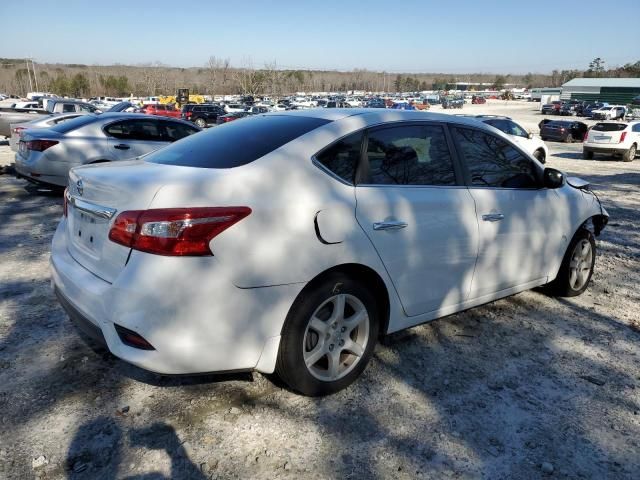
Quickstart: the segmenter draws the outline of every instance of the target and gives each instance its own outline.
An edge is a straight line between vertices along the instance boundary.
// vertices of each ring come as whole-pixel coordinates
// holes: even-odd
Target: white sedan
[[[376,109],[319,109],[258,115],[193,135],[135,161],[75,168],[70,172],[64,215],[54,236],[51,259],[53,284],[60,301],[77,325],[126,361],[155,372],[171,374],[249,370],[278,374],[293,390],[309,395],[328,394],[346,387],[364,371],[378,337],[539,286],[556,295],[575,296],[587,289],[595,264],[595,236],[606,226],[608,215],[585,183],[543,166],[504,134],[475,120],[448,115]]]
[[[527,131],[517,123],[508,117],[485,115],[480,115],[475,117],[481,121],[496,128],[506,134],[511,136],[511,140],[527,152],[537,158],[541,163],[545,163],[549,153],[548,148],[544,141],[540,138]]]

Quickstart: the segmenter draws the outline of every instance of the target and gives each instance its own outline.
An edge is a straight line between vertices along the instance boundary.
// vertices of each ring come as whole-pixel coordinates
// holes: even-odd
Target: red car
[[[175,118],[181,118],[181,111],[176,109],[173,104],[148,104],[143,106],[140,110],[140,112],[145,114],[163,116]]]
[[[486,99],[484,97],[475,95],[473,96],[472,97],[472,104],[484,104],[486,103]]]

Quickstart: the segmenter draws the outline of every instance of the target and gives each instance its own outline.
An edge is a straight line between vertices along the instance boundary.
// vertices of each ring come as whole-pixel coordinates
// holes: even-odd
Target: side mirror
[[[563,186],[565,182],[565,178],[563,173],[558,170],[551,168],[545,168],[543,175],[543,179],[544,187],[550,189],[554,189],[559,188]]]
[[[529,132],[527,136],[529,139],[533,139],[534,136],[533,133]]]

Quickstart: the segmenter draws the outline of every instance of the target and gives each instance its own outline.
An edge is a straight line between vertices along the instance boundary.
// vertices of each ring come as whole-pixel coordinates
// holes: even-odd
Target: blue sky
[[[304,68],[350,70],[356,68],[394,72],[447,72],[458,74],[477,72],[505,73],[548,72],[554,69],[585,68],[593,57],[601,56],[609,67],[640,60],[640,28],[624,19],[640,18],[640,0],[618,0],[606,3],[592,0],[479,2],[470,0],[444,1],[391,1],[370,0],[365,2],[324,0],[238,1],[127,1],[33,0],[28,2],[3,2],[0,14],[0,57],[34,57],[37,62],[100,64],[160,62],[176,66],[203,66],[211,55],[229,59],[237,67],[249,59],[255,67],[274,61],[283,68]],[[24,27],[25,10],[31,11],[29,27]]]

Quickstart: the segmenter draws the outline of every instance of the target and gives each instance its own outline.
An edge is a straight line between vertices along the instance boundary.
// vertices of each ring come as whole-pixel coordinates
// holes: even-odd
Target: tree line
[[[556,87],[576,77],[640,77],[640,61],[613,68],[606,68],[604,60],[596,58],[583,70],[553,70],[550,74],[528,73],[523,75],[474,73],[453,76],[445,73],[424,73],[414,74],[379,72],[362,69],[346,71],[296,70],[279,68],[276,62],[256,67],[248,60],[244,60],[240,66],[232,66],[229,59],[211,56],[203,67],[180,68],[159,64],[92,66],[80,64],[29,64],[23,59],[0,59],[0,92],[22,95],[35,89],[75,97],[102,96],[146,96],[175,94],[177,88],[189,88],[192,93],[209,94],[260,94],[276,96],[303,91],[343,91],[354,90],[399,92],[448,89],[457,82],[485,83],[499,90],[510,84],[526,87]]]

